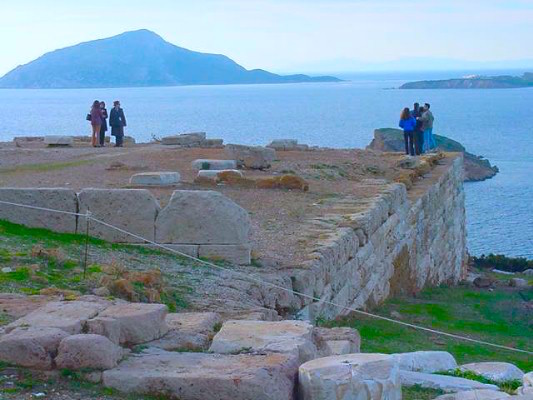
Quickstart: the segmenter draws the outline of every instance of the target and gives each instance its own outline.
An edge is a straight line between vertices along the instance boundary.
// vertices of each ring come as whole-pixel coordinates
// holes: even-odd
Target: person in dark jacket
[[[423,153],[423,139],[424,141],[423,133],[424,129],[423,128],[424,123],[421,119],[421,117],[424,112],[424,108],[422,107],[415,108],[412,112],[416,119],[416,124],[414,133],[414,137],[415,151],[416,155],[419,155]],[[419,105],[415,102],[415,106]]]
[[[415,156],[414,141],[414,132],[416,125],[416,120],[411,114],[408,107],[403,109],[401,115],[399,125],[404,131],[404,135],[405,151],[407,155]]]
[[[98,137],[102,123],[102,113],[100,107],[100,102],[97,100],[95,100],[91,108],[90,115],[90,120],[92,131],[91,143],[93,147],[97,147],[98,143]]]
[[[105,135],[108,129],[107,121],[108,115],[105,103],[104,101],[100,102],[100,109],[102,113],[102,123],[100,128],[99,137],[99,141],[100,147],[104,147],[105,145]]]
[[[124,128],[127,124],[123,110],[120,106],[120,101],[114,101],[114,106],[110,113],[109,123],[111,127],[111,135],[115,137],[115,147],[123,147]]]

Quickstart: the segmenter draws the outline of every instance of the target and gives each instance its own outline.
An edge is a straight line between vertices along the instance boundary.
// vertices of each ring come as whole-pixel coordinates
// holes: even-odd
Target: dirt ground
[[[137,172],[152,171],[178,171],[181,175],[181,183],[175,186],[149,189],[164,206],[175,189],[218,190],[250,212],[253,224],[252,243],[255,258],[268,258],[289,266],[301,260],[306,249],[298,244],[298,232],[302,222],[310,218],[328,214],[328,199],[342,197],[361,199],[376,195],[371,186],[357,184],[366,179],[385,179],[391,182],[404,171],[396,165],[404,156],[398,153],[384,153],[367,150],[349,149],[323,149],[308,151],[277,151],[277,159],[269,170],[261,171],[244,170],[244,177],[265,177],[286,174],[295,174],[305,179],[309,184],[309,191],[273,189],[257,189],[225,186],[207,187],[193,183],[197,172],[191,168],[191,161],[198,159],[228,159],[223,149],[182,148],[157,144],[140,144],[118,149],[113,147],[95,148],[79,145],[66,148],[46,148],[42,145],[25,148],[17,147],[12,143],[0,143],[0,187],[64,187],[79,190],[85,188],[129,188],[129,178]],[[113,163],[122,163],[119,169],[109,169]]]

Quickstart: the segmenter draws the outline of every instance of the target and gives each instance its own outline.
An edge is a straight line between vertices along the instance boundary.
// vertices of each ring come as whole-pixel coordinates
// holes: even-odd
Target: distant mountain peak
[[[50,52],[27,64],[16,68],[0,78],[0,88],[78,88],[111,87],[164,86],[189,85],[272,83],[326,82],[340,81],[333,77],[312,77],[305,75],[296,75],[282,76],[259,69],[247,70],[224,55],[195,52],[169,43],[156,33],[147,29],[140,29],[122,33],[111,37],[87,42]],[[95,57],[103,61],[95,64]]]

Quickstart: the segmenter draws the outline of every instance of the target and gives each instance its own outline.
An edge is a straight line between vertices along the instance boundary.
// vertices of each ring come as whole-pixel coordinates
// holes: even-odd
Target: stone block
[[[272,148],[276,150],[293,150],[298,145],[298,141],[295,139],[275,139],[268,145],[267,146],[268,148]]]
[[[168,328],[165,321],[167,313],[167,307],[162,304],[130,303],[118,304],[110,307],[98,315],[101,317],[105,317],[117,320],[120,326],[120,344],[133,345],[148,342],[160,338],[168,332]]]
[[[156,242],[161,243],[200,244],[242,244],[247,243],[251,226],[250,218],[247,211],[217,191],[197,191],[179,190],[174,192],[167,206],[159,212],[156,222]]]
[[[177,172],[147,172],[143,173],[134,174],[130,179],[130,184],[134,185],[149,186],[161,186],[172,185],[176,184],[180,182],[180,174]]]
[[[457,364],[455,359],[450,353],[443,351],[419,351],[413,352],[392,354],[398,363],[401,370],[430,373],[436,373],[434,372],[453,370],[457,368]]]
[[[87,368],[104,370],[116,367],[118,362],[122,357],[123,353],[121,348],[110,341],[107,337],[96,334],[79,334],[65,337],[59,345],[58,354],[55,360],[57,367],[61,369],[75,369],[75,370]]]
[[[85,213],[88,209],[95,218],[151,241],[154,241],[154,224],[161,205],[147,189],[84,189],[78,195],[80,212]],[[97,237],[111,242],[142,243],[142,239],[126,234],[91,220],[89,232],[91,236]],[[84,232],[86,221],[85,217],[79,217],[78,232]]]
[[[206,399],[229,400],[293,400],[294,378],[297,367],[295,360],[286,355],[280,354],[256,355],[227,355],[200,353],[167,352],[160,350],[149,350],[138,355],[132,355],[116,368],[103,373],[103,385],[123,392],[150,395],[163,395],[182,400],[202,400]]]
[[[163,136],[161,143],[164,145],[170,145],[191,146],[189,147],[195,146],[199,146],[206,138],[206,132],[198,132],[196,133],[189,133],[164,137]]]
[[[60,188],[0,188],[0,201],[14,203],[75,213],[78,211],[78,202],[76,194],[73,190]],[[34,228],[42,228],[51,230],[57,232],[72,233],[76,233],[76,215],[72,215],[33,209],[0,203],[0,219]]]
[[[400,375],[401,382],[403,386],[419,386],[423,388],[442,390],[445,392],[455,392],[481,389],[498,390],[497,385],[485,384],[480,382],[458,377],[409,371],[401,370]]]
[[[276,158],[276,153],[274,149],[258,146],[248,146],[232,144],[228,144],[225,148],[226,153],[230,159],[237,160],[238,164],[250,169],[265,169],[270,168],[271,164]]]
[[[249,265],[251,262],[251,245],[199,245],[199,257],[203,257],[215,260],[220,259],[233,264],[244,265]]]
[[[241,171],[233,169],[228,170],[199,170],[197,177],[199,179],[207,179],[212,181],[216,183],[223,180],[229,175],[233,177],[238,179],[244,177]]]
[[[234,160],[226,160],[204,159],[199,159],[192,161],[191,165],[193,169],[200,170],[218,170],[216,171],[225,170],[233,170],[237,168],[237,162]]]
[[[359,353],[360,349],[361,338],[357,329],[339,327],[333,328],[322,328],[318,327],[314,329],[313,338],[320,356],[325,357],[335,355]]]
[[[206,139],[201,142],[200,147],[205,148],[224,148],[223,139]]]
[[[509,397],[509,394],[500,391],[484,389],[478,390],[472,390],[464,391],[442,395],[435,398],[434,400],[496,400],[503,399]]]
[[[106,305],[100,303],[84,301],[65,301],[63,302],[56,301],[48,303],[34,311],[6,326],[6,332],[10,332],[15,329],[21,327],[37,327],[58,328],[70,334],[76,334],[81,333],[86,321],[94,317],[106,308]]]
[[[87,333],[101,335],[107,337],[112,343],[116,344],[120,344],[120,334],[121,330],[119,321],[113,318],[103,317],[98,316],[94,318],[87,321],[86,325]]]
[[[312,335],[313,327],[308,322],[302,321],[265,321],[231,320],[224,323],[220,331],[214,336],[213,341],[209,349],[211,352],[227,354],[236,353],[244,350],[255,352],[269,352],[289,354],[296,356],[300,364],[316,357],[317,350],[312,340]]]
[[[340,400],[401,400],[401,386],[398,374],[398,368],[392,357],[382,354],[352,354],[348,355],[326,357],[310,361],[300,366],[299,371],[299,398],[307,400],[327,400],[331,399]]]
[[[9,363],[24,367],[38,369],[52,369],[52,360],[55,356],[60,342],[70,334],[58,328],[42,327],[22,327],[13,330],[9,333],[0,337],[0,361]]]
[[[462,365],[458,368],[463,371],[473,372],[495,382],[503,382],[513,380],[523,380],[524,372],[514,365],[506,362],[479,362],[477,363],[471,363]]]
[[[73,137],[69,136],[59,135],[48,135],[44,137],[44,144],[51,147],[56,146],[72,146],[74,142]]]

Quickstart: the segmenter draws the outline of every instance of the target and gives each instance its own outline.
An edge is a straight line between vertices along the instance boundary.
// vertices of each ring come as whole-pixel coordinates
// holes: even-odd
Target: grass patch
[[[388,316],[394,311],[400,313],[402,321],[412,323],[455,334],[530,351],[533,351],[533,328],[530,312],[527,307],[527,302],[533,300],[533,290],[518,291],[505,288],[496,288],[492,292],[463,286],[430,288],[423,291],[416,297],[403,297],[391,299],[375,310],[377,314]],[[533,359],[527,355],[436,335],[391,323],[362,316],[356,316],[322,323],[326,326],[349,326],[358,329],[362,338],[362,351],[391,353],[424,350],[444,350],[454,355],[459,364],[484,361],[507,361],[526,371],[533,370]]]
[[[436,389],[431,389],[423,388],[417,385],[410,387],[402,387],[402,400],[431,400],[445,393],[444,391]]]
[[[497,386],[503,391],[510,394],[514,394],[514,393],[518,387],[522,386],[521,380],[512,380],[501,382],[497,382],[475,373],[471,371],[463,371],[459,369],[448,371],[441,371],[437,372],[438,374],[451,376],[463,378],[480,382],[486,384],[492,384]]]
[[[61,162],[44,163],[28,164],[16,166],[5,168],[0,168],[0,174],[4,173],[16,173],[33,172],[37,173],[42,172],[47,172],[59,170],[67,168],[80,166],[96,162],[98,160],[92,159],[84,159],[80,160]]]

